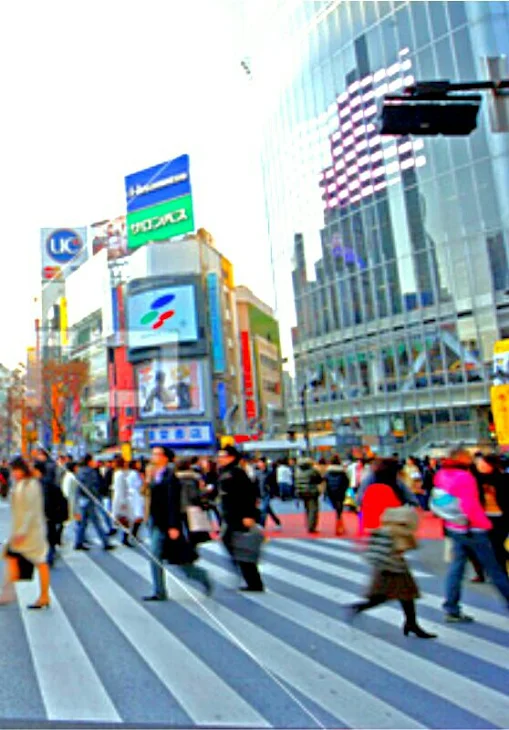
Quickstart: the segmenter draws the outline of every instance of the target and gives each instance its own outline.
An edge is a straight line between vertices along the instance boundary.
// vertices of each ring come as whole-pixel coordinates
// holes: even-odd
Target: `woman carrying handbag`
[[[27,608],[34,610],[49,608],[50,569],[47,560],[49,546],[46,537],[46,520],[42,488],[40,482],[34,478],[28,465],[22,458],[15,458],[11,464],[13,483],[11,495],[11,534],[3,552],[6,562],[6,579],[0,599],[0,606],[16,601],[14,582],[31,579],[34,567],[37,566],[40,584],[40,595],[38,600]]]

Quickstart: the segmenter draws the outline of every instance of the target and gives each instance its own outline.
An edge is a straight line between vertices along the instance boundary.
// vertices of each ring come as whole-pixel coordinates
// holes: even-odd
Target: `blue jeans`
[[[158,598],[163,599],[167,598],[165,575],[165,571],[160,564],[162,560],[166,534],[155,525],[151,525],[151,552],[153,556],[157,561],[150,561],[154,593]]]
[[[473,553],[505,600],[509,609],[509,578],[497,561],[487,532],[472,532],[468,534],[464,534],[449,532],[448,536],[452,539],[453,549],[453,556],[446,579],[446,600],[443,607],[447,613],[453,615],[461,615],[460,605],[462,581],[464,576],[465,568],[469,558],[469,554]]]
[[[81,519],[78,526],[76,537],[76,543],[75,547],[82,547],[85,539],[86,531],[89,521],[91,521],[104,547],[107,547],[108,541],[97,512],[95,504],[90,500],[84,500],[80,505],[80,513]]]
[[[260,510],[260,523],[262,527],[266,527],[265,526],[268,516],[270,516],[276,525],[280,525],[281,523],[278,517],[274,512],[271,505],[271,494],[267,494],[262,497],[262,500]]]
[[[112,532],[113,528],[113,524],[111,519],[108,513],[111,509],[112,506],[110,498],[104,498],[104,496],[101,500],[102,505],[100,509],[100,512],[104,520],[106,528],[106,532],[108,533]]]

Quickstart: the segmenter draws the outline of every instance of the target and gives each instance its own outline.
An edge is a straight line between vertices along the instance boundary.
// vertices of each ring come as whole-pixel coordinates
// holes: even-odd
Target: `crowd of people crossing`
[[[176,566],[186,578],[199,584],[208,597],[215,590],[210,575],[199,563],[199,545],[220,538],[242,583],[239,590],[262,593],[265,588],[259,564],[269,518],[278,530],[285,530],[284,516],[277,514],[274,500],[295,501],[302,509],[308,534],[319,535],[322,502],[326,499],[335,514],[335,536],[345,535],[344,510],[357,514],[358,536],[365,542],[365,556],[373,571],[366,597],[349,608],[351,618],[391,600],[399,600],[405,616],[404,633],[423,638],[435,638],[417,623],[415,602],[420,592],[405,555],[418,547],[417,532],[421,513],[431,509],[442,522],[449,563],[445,584],[444,616],[448,623],[472,623],[473,617],[463,611],[461,603],[463,583],[468,563],[473,565],[475,582],[491,581],[509,608],[509,590],[507,541],[509,533],[509,467],[497,456],[458,449],[439,461],[433,459],[363,458],[316,460],[306,457],[270,462],[264,457],[251,458],[229,445],[219,452],[216,460],[205,458],[180,459],[167,447],[154,447],[150,460],[125,461],[120,455],[103,462],[88,454],[78,463],[66,455],[54,459],[45,449],[38,449],[29,460],[19,457],[1,467],[2,495],[11,499],[11,532],[4,545],[5,576],[0,605],[16,601],[15,582],[39,575],[40,597],[28,607],[34,611],[50,607],[50,572],[59,563],[62,544],[71,542],[75,551],[88,551],[94,546],[90,534],[92,528],[105,552],[121,546],[144,550],[150,558],[152,591],[142,599],[151,602],[167,601],[166,564]]]

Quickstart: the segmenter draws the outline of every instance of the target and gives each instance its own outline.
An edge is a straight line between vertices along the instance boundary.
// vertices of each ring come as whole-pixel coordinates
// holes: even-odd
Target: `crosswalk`
[[[201,548],[202,562],[216,583],[214,597],[206,599],[196,587],[171,570],[168,579],[171,600],[164,604],[144,604],[138,599],[150,589],[150,569],[144,554],[124,548],[106,554],[99,550],[79,554],[68,549],[52,577],[52,610],[32,613],[24,607],[36,596],[36,584],[17,584],[18,604],[0,609],[0,628],[3,639],[0,672],[8,680],[0,683],[0,720],[150,724],[256,728],[275,727],[370,728],[507,727],[509,716],[509,617],[492,593],[467,592],[466,599],[477,620],[472,626],[444,626],[441,619],[442,580],[415,566],[415,574],[424,593],[418,609],[423,624],[440,635],[437,641],[429,642],[403,637],[401,611],[397,605],[387,605],[350,623],[345,606],[361,595],[368,578],[368,569],[352,542],[333,540],[306,541],[286,539],[267,544],[262,569],[268,590],[265,594],[240,594],[235,591],[236,581],[221,545],[213,542]]]

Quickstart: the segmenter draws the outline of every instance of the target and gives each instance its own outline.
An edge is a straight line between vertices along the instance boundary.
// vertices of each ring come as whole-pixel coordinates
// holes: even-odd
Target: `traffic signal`
[[[481,101],[480,96],[476,99],[472,97],[469,101],[450,99],[431,101],[400,97],[396,99],[385,98],[381,118],[380,135],[402,135],[435,136],[440,134],[450,136],[463,136],[468,135],[477,127],[477,118]]]

